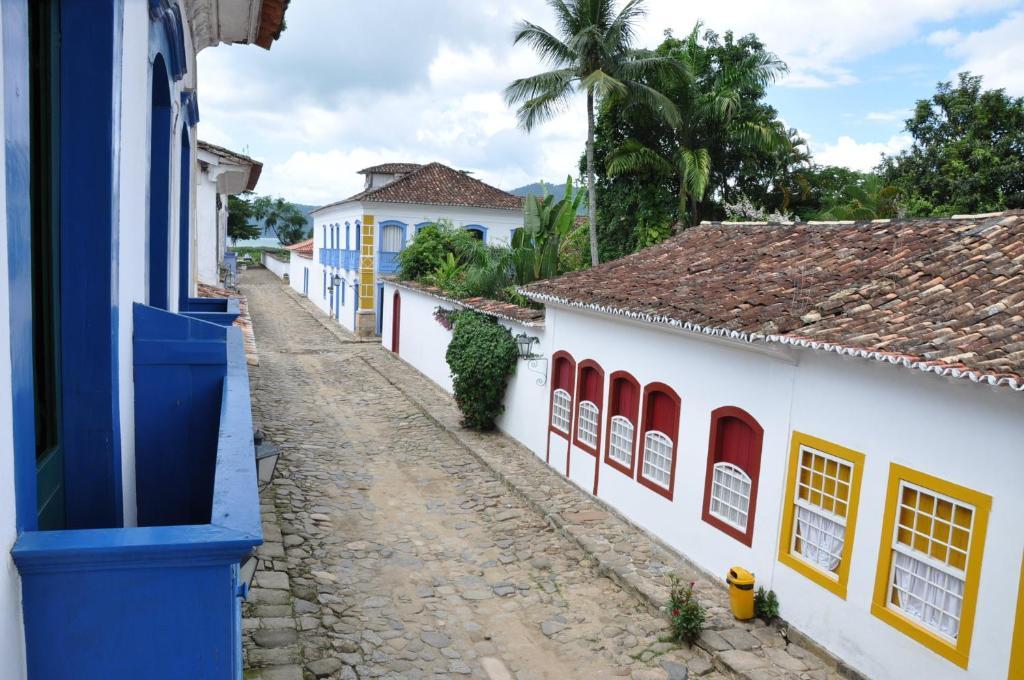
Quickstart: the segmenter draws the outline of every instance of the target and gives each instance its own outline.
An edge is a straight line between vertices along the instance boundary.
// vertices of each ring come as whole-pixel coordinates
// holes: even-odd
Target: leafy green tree
[[[913,215],[942,215],[995,211],[1024,204],[1024,99],[1008,96],[1003,89],[982,90],[982,77],[965,72],[959,74],[957,83],[940,82],[933,97],[917,101],[913,115],[906,122],[906,130],[913,138],[912,146],[902,153],[885,158],[877,170],[885,182],[898,188],[903,193],[907,213]]]
[[[879,218],[890,218],[898,215],[900,192],[897,188],[886,183],[882,177],[872,173],[856,173],[860,176],[843,188],[840,196],[836,198],[814,217],[815,219],[854,220],[867,220]]]
[[[266,227],[272,230],[283,245],[288,246],[309,238],[311,230],[308,224],[308,217],[295,205],[279,197],[262,196],[255,199],[252,204],[253,215],[264,223]]]
[[[688,102],[699,95],[704,103],[717,101],[725,107],[726,125],[704,106],[705,117],[692,117],[679,128],[694,141],[681,144],[675,129],[644,108],[617,99],[603,101],[596,127],[595,159],[598,171],[597,183],[598,219],[603,259],[615,258],[665,238],[679,220],[681,205],[681,174],[671,161],[681,149],[706,149],[709,169],[701,200],[691,191],[685,205],[688,221],[725,218],[725,203],[736,203],[743,194],[770,212],[781,207],[782,195],[776,185],[780,172],[780,154],[789,144],[773,149],[750,139],[772,129],[781,137],[786,133],[775,109],[764,102],[768,84],[786,68],[755,35],[738,36],[706,30],[679,40],[669,32],[654,53],[680,63],[676,71],[689,74],[689,79],[678,75],[666,79],[679,81],[679,91],[663,90],[674,101],[687,101],[685,110],[696,111],[699,107]],[[632,139],[670,162],[664,164],[654,163],[615,175],[606,172],[610,156]],[[737,78],[732,73],[756,73],[755,77]],[[688,186],[695,189],[692,176],[687,176]],[[690,216],[695,199],[697,218]],[[684,100],[684,88],[693,96]]]
[[[636,22],[644,13],[643,0],[630,0],[616,13],[614,0],[546,0],[556,16],[557,35],[534,23],[523,21],[517,27],[514,43],[527,43],[544,60],[552,66],[552,70],[513,81],[504,93],[509,104],[519,106],[517,114],[521,127],[527,130],[565,110],[574,93],[581,90],[586,95],[588,131],[586,147],[586,172],[588,189],[591,261],[595,266],[599,261],[594,151],[595,143],[595,105],[606,99],[617,99],[644,105],[672,125],[680,124],[680,115],[674,103],[647,82],[657,73],[678,69],[679,63],[654,55],[641,55],[632,50]]]
[[[228,204],[227,233],[233,244],[240,240],[250,240],[260,238],[262,230],[259,224],[253,221],[255,217],[252,202],[249,197],[250,191],[239,195],[228,195]]]
[[[668,37],[657,51],[657,55],[676,61],[682,67],[673,73],[656,75],[655,86],[672,100],[681,113],[681,121],[655,149],[634,138],[628,139],[612,151],[607,160],[607,172],[611,176],[649,171],[672,176],[678,184],[678,221],[692,226],[700,220],[700,206],[711,181],[712,145],[728,142],[771,154],[790,151],[791,144],[784,130],[776,121],[743,120],[737,116],[744,100],[743,93],[762,90],[785,71],[785,65],[772,54],[764,50],[748,52],[743,58],[726,62],[712,63],[712,55],[702,42],[701,26],[698,22],[684,41]]]
[[[524,227],[515,232],[512,239],[512,254],[516,275],[516,283],[520,285],[555,276],[561,272],[564,240],[568,239],[576,227],[576,215],[584,194],[574,190],[572,178],[567,177],[565,195],[556,202],[553,195],[546,194],[542,197],[531,195],[527,197],[524,206]]]

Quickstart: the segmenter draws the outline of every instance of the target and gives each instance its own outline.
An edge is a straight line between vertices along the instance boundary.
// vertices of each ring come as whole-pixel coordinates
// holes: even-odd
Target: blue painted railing
[[[21,533],[11,553],[21,574],[24,622],[29,678],[95,680],[144,677],[150,680],[193,678],[236,680],[242,675],[239,585],[239,563],[262,539],[252,433],[248,377],[240,329],[223,327],[152,308],[135,305],[136,488],[140,527]]]
[[[353,271],[358,271],[359,267],[359,250],[345,250],[341,251],[342,255],[341,268]]]
[[[222,326],[231,326],[240,314],[240,301],[235,298],[189,298],[181,307],[181,314],[193,318],[210,322]]]
[[[359,270],[359,252],[356,250],[321,248],[319,251],[319,263],[324,266],[355,271]]]

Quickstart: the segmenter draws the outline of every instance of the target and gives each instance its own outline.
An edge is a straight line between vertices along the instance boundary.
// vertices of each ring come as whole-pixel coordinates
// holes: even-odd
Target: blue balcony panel
[[[399,268],[399,257],[400,253],[394,252],[380,252],[379,255],[378,268],[378,272],[384,274],[389,274],[397,272]]]
[[[342,251],[342,259],[341,268],[342,268],[352,271],[358,271],[359,267],[359,251],[354,249],[350,250],[346,250]]]
[[[22,595],[29,678],[96,680],[135,677],[157,680],[185,678],[236,679],[242,677],[238,564],[262,539],[253,445],[248,376],[240,331],[136,304],[135,310],[136,482],[140,525],[136,527],[21,533],[11,553],[22,577]]]
[[[181,313],[190,317],[223,326],[231,326],[240,314],[240,301],[235,298],[189,298],[181,307]]]

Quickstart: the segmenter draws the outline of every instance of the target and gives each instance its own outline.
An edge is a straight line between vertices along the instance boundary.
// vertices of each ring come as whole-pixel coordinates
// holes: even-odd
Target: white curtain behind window
[[[898,551],[894,551],[894,573],[898,605],[900,609],[923,621],[926,625],[956,639],[958,632],[964,587],[964,581],[954,576]]]
[[[402,228],[394,225],[385,225],[382,228],[381,240],[382,238],[381,249],[382,252],[400,252],[402,249]]]
[[[834,572],[839,565],[845,538],[845,527],[838,523],[803,507],[798,506],[796,515],[799,540],[797,547],[803,557],[813,564],[826,570]]]

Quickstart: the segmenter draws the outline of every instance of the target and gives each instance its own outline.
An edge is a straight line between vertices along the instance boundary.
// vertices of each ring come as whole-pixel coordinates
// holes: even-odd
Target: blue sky
[[[258,192],[281,195],[298,202],[321,204],[347,196],[360,188],[359,168],[386,161],[438,161],[472,172],[499,187],[511,188],[542,179],[559,182],[575,171],[586,135],[582,96],[567,112],[528,135],[516,128],[514,113],[503,103],[502,90],[509,81],[545,68],[528,49],[510,44],[514,23],[524,18],[552,27],[551,15],[543,0],[378,0],[373,3],[304,0],[292,3],[287,15],[288,29],[270,52],[227,46],[199,54],[200,138],[252,155],[265,164]],[[788,76],[770,89],[769,99],[786,123],[806,135],[816,160],[865,170],[875,165],[883,152],[894,153],[908,144],[902,121],[916,100],[933,94],[936,83],[965,68],[985,76],[987,87],[1006,87],[1013,95],[1024,95],[1024,0],[720,0],[715,3],[685,3],[678,0],[647,0],[648,13],[638,29],[638,46],[656,46],[666,27],[683,36],[699,19],[715,31],[754,32],[791,67]]]

